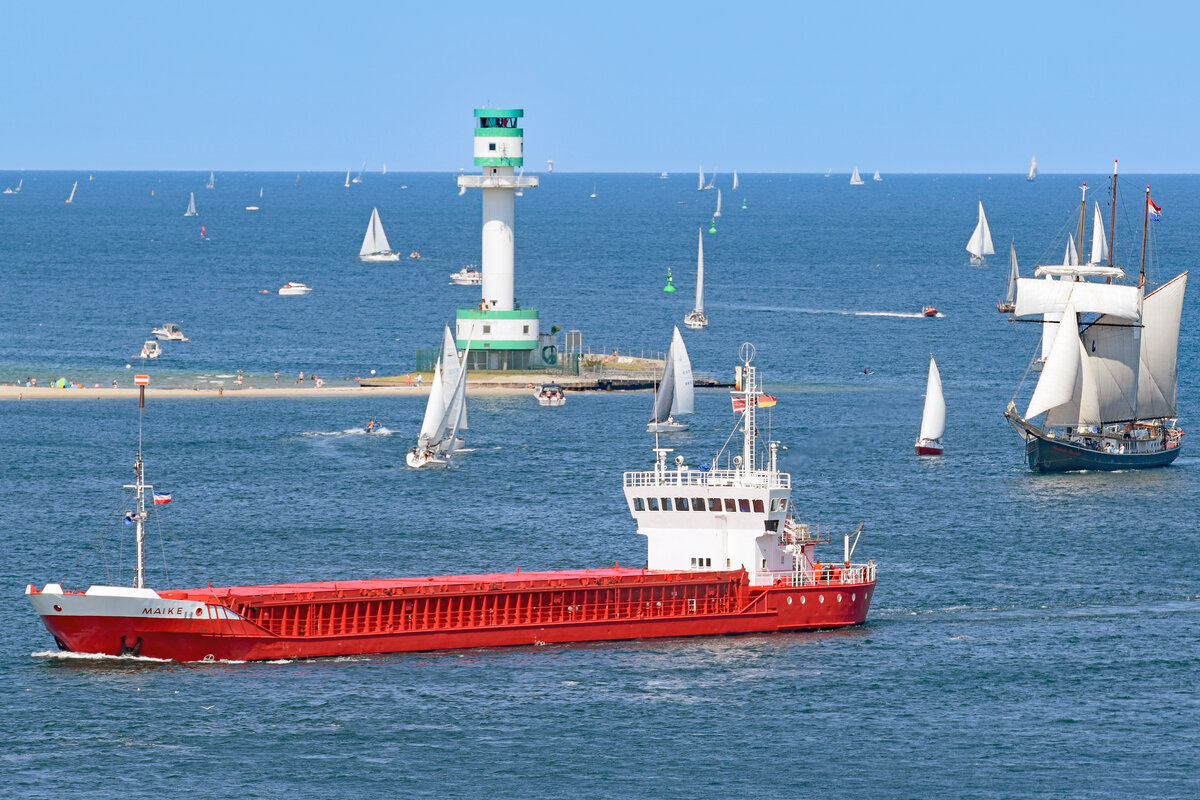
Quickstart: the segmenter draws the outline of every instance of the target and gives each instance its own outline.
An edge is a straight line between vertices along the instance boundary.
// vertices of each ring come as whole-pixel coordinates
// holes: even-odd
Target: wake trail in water
[[[303,432],[299,435],[306,437],[341,437],[362,435],[381,436],[391,436],[395,432],[386,427],[381,427],[369,434],[364,428],[353,428],[340,431],[314,432]]]

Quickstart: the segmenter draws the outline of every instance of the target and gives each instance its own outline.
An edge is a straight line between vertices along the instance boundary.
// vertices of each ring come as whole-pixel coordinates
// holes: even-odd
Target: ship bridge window
[[[661,500],[661,506],[663,511],[672,511],[672,502],[670,497],[662,497]]]
[[[720,512],[722,509],[722,504],[720,498],[709,498],[708,503],[708,510],[711,512]]]
[[[642,498],[638,497],[633,498],[633,507],[635,511],[644,511],[644,502]]]
[[[675,507],[677,511],[683,511],[685,512],[689,510],[689,502],[687,497],[675,497]]]
[[[692,501],[692,511],[705,511],[705,505],[704,498],[697,497],[693,497],[691,503]]]
[[[779,511],[786,511],[788,507],[788,498],[781,498],[779,502]]]
[[[493,143],[489,143],[489,151],[495,151],[496,149],[496,143],[492,142]]]
[[[651,498],[647,498],[648,508],[651,511],[659,511],[658,499],[654,497],[649,497]]]
[[[751,508],[749,500],[744,498],[738,500],[739,511],[745,513],[749,513]]]
[[[770,502],[770,508],[771,512],[775,512],[779,510],[779,498],[772,498]]]
[[[724,500],[725,512],[732,512],[736,511],[736,504],[734,500],[730,498],[725,498]]]
[[[753,508],[754,512],[759,513],[764,513],[764,502],[760,499],[753,499]]]

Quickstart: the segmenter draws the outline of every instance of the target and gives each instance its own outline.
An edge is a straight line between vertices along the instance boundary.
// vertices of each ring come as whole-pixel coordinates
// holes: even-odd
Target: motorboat
[[[536,394],[539,406],[557,407],[565,405],[565,394],[561,385],[552,383],[543,384],[537,389]]]
[[[162,350],[157,339],[152,339],[145,341],[139,354],[133,357],[144,360],[149,359],[156,359],[161,355]]]
[[[461,271],[453,273],[449,276],[451,283],[458,285],[478,285],[482,283],[482,273],[475,268],[475,264],[465,266]]]
[[[278,290],[278,295],[305,295],[311,292],[312,288],[297,282],[288,282]]]
[[[924,306],[922,309],[922,316],[927,317],[935,317],[939,314],[936,308],[932,306]]]
[[[190,340],[183,334],[179,325],[172,323],[165,323],[159,327],[152,330],[152,334],[156,340],[179,341],[185,342]]]

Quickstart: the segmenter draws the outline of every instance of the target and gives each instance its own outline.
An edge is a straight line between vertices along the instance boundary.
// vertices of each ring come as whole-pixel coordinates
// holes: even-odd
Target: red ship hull
[[[621,568],[558,572],[522,573],[161,591],[150,599],[66,592],[58,594],[28,590],[48,630],[64,649],[78,652],[151,657],[183,661],[288,659],[448,649],[799,631],[857,625],[865,620],[875,585],[873,566],[804,576],[798,586],[789,574],[770,586],[750,586],[746,572],[659,572]]]
[[[943,455],[943,447],[924,445],[916,445],[915,450],[917,455]]]

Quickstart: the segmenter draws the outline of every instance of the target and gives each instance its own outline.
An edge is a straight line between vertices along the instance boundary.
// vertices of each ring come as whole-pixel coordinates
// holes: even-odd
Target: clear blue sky
[[[453,3],[433,1],[388,3],[5,3],[0,110],[0,169],[342,170],[387,162],[390,171],[437,171],[469,167],[474,106],[524,107],[527,158],[541,169],[549,156],[562,171],[692,171],[700,163],[723,172],[848,172],[853,166],[890,172],[1019,172],[1036,153],[1044,172],[1104,172],[1115,156],[1129,172],[1200,172],[1200,62],[1196,41],[1200,15],[1195,3],[786,2]]]

